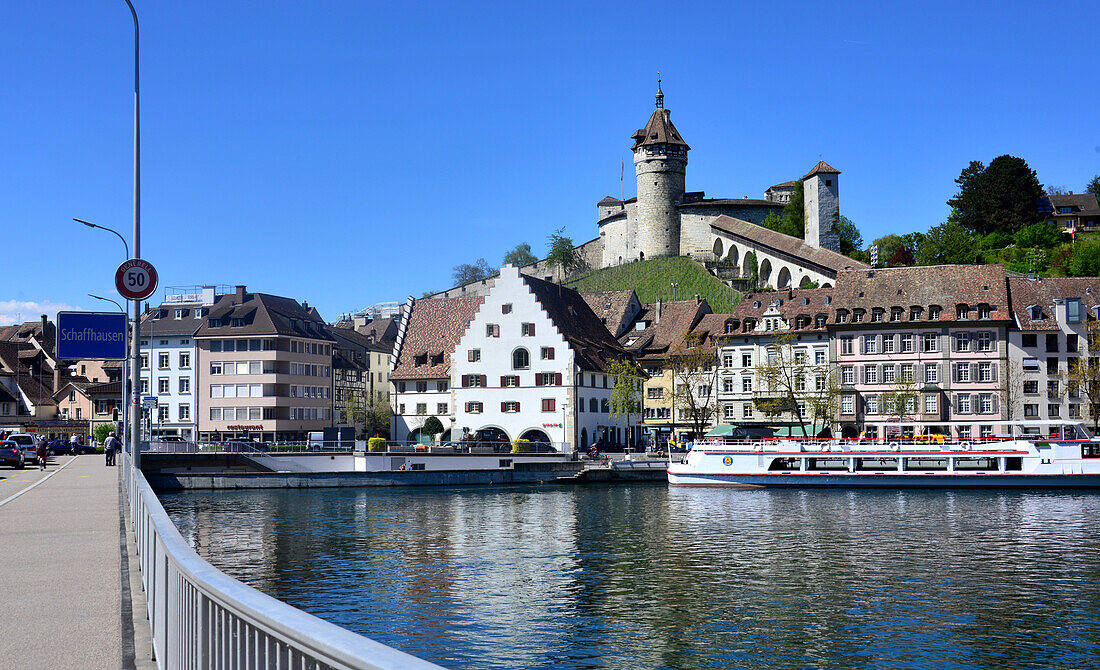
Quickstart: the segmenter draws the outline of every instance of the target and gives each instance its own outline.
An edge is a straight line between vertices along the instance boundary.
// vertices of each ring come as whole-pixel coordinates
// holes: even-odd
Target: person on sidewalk
[[[49,444],[44,436],[39,439],[37,450],[37,455],[40,466],[42,470],[46,470],[46,465],[49,453]]]
[[[119,442],[114,432],[110,432],[108,437],[104,444],[106,461],[106,466],[115,466],[115,450],[119,447]]]

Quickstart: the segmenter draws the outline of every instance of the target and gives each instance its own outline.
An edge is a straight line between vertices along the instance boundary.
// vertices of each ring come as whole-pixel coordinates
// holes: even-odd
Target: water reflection
[[[1091,494],[960,491],[788,491],[635,487],[302,490],[174,494],[162,499],[177,525],[203,556],[230,574],[270,594],[355,631],[452,668],[990,668],[1021,667],[1100,668],[1100,587],[1092,580],[1100,567],[1100,496]]]

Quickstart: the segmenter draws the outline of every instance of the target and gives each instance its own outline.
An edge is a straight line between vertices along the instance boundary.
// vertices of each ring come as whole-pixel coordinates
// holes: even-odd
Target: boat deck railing
[[[226,575],[199,556],[178,531],[141,472],[130,467],[129,455],[123,452],[119,461],[124,470],[124,484],[136,541],[142,584],[146,595],[155,662],[161,669],[252,668],[365,669],[376,670],[442,670],[437,666],[332,624],[269,596]]]
[[[941,435],[887,438],[765,438],[749,439],[727,438],[711,438],[695,441],[693,449],[741,451],[794,451],[811,452],[916,451],[939,452],[963,451],[1002,450],[1010,443],[1023,439],[1040,441],[1055,440],[1062,444],[1088,440],[1063,439],[1056,436],[1049,437],[1034,435],[1012,437],[999,435],[976,438],[972,440],[948,437]]]

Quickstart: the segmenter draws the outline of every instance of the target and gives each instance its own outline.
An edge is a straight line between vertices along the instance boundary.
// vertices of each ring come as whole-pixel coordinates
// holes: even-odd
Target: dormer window
[[[647,323],[643,321],[636,322],[635,329],[637,331],[642,331],[646,329],[647,325]]]
[[[754,301],[753,304],[753,308],[757,309],[760,308],[761,304],[759,301]]]
[[[860,323],[864,322],[865,314],[865,310],[861,309],[853,310],[853,323]]]
[[[428,361],[428,353],[425,353],[414,356],[414,365],[419,366],[426,365]]]
[[[736,322],[732,320],[727,320],[725,323],[725,334],[731,334],[735,332],[736,328]]]
[[[839,309],[836,313],[836,323],[848,323],[849,314],[847,310]]]
[[[990,320],[992,317],[992,309],[990,305],[982,303],[978,305],[977,310],[977,318],[980,320]]]
[[[184,317],[186,310],[181,308],[174,309],[174,319],[181,319]]]
[[[239,317],[235,317],[231,319],[231,327],[244,327],[245,323],[244,319]]]
[[[1029,316],[1032,320],[1040,320],[1043,318],[1042,314],[1042,310],[1041,306],[1037,305],[1028,306]]]
[[[956,310],[956,320],[968,320],[970,312],[970,307],[965,304],[958,304]]]
[[[909,321],[920,321],[923,310],[920,306],[913,306],[910,308],[910,312]]]
[[[873,308],[871,316],[871,322],[878,323],[883,321],[884,314],[884,310],[881,308]]]
[[[928,314],[929,314],[928,319],[933,321],[941,319],[942,307],[938,305],[932,305],[929,307]]]
[[[903,309],[900,307],[891,307],[891,313],[890,322],[898,322],[902,321],[903,315]]]
[[[826,324],[826,315],[817,315],[815,318],[815,328],[824,328]]]

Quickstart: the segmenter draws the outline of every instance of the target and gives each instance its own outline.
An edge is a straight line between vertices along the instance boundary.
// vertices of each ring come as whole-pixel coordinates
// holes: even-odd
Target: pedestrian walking
[[[110,432],[109,435],[104,444],[106,462],[106,466],[115,466],[115,454],[116,450],[119,446],[119,442],[114,432]]]
[[[39,439],[39,442],[37,448],[37,455],[41,469],[46,470],[46,463],[48,459],[49,451],[48,442],[44,436]]]
[[[79,452],[79,439],[75,433],[70,437],[70,445],[72,453],[75,457]]]

